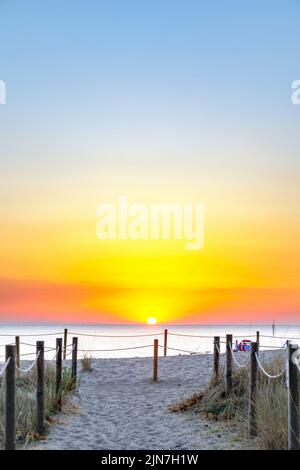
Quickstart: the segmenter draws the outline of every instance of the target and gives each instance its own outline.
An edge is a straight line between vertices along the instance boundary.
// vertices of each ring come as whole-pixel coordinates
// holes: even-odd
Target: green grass
[[[35,432],[36,422],[36,371],[34,367],[33,370],[23,376],[16,379],[16,440],[18,445],[25,445],[36,439],[44,438],[44,436],[37,436]],[[58,411],[58,405],[56,395],[56,385],[55,368],[47,364],[45,366],[45,380],[44,397],[46,432],[52,419],[51,417]],[[71,372],[69,368],[63,368],[61,390],[62,404],[64,405],[70,396],[74,391],[74,385],[71,376]],[[3,378],[0,383],[0,448],[3,448],[4,444],[5,388]]]

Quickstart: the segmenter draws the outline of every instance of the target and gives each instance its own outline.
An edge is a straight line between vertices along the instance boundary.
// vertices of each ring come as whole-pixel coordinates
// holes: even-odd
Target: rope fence
[[[69,331],[70,334],[74,334],[77,336],[95,337],[104,338],[124,338],[143,337],[147,337],[160,336],[164,334],[162,333],[145,334],[131,335],[106,335],[92,334],[88,334],[75,332]]]
[[[299,419],[300,415],[299,398],[300,348],[292,343],[287,338],[277,337],[279,339],[285,339],[285,343],[281,346],[276,346],[260,344],[260,338],[267,338],[269,335],[260,335],[258,331],[255,335],[247,335],[247,338],[255,337],[257,341],[244,340],[240,343],[236,342],[236,350],[233,349],[233,335],[221,336],[195,335],[170,332],[166,329],[161,333],[134,335],[105,335],[77,333],[64,328],[64,332],[41,334],[42,337],[57,335],[55,347],[45,346],[44,341],[37,341],[36,344],[21,341],[19,336],[15,336],[15,344],[5,344],[5,362],[0,372],[0,377],[4,377],[6,395],[5,396],[5,434],[5,449],[15,449],[16,434],[15,423],[16,412],[15,407],[15,391],[16,383],[15,378],[19,373],[26,374],[36,368],[36,408],[37,422],[36,426],[37,434],[43,435],[45,427],[44,406],[43,398],[44,390],[44,382],[45,352],[49,353],[53,351],[55,355],[47,362],[55,364],[56,395],[60,410],[61,408],[61,391],[62,375],[64,368],[68,366],[65,358],[71,355],[70,367],[72,379],[76,385],[78,353],[88,354],[107,352],[138,350],[153,348],[153,382],[157,383],[158,379],[159,350],[163,350],[162,355],[167,356],[169,350],[181,354],[196,355],[205,354],[198,351],[194,351],[179,347],[168,345],[168,337],[187,337],[211,339],[213,348],[213,376],[216,380],[220,375],[221,366],[225,368],[224,379],[225,396],[229,398],[233,390],[233,364],[239,369],[248,369],[249,383],[249,437],[255,437],[259,431],[257,427],[257,414],[258,372],[262,373],[267,379],[277,380],[286,374],[286,383],[288,394],[289,449],[299,449],[300,441]],[[153,344],[136,345],[128,347],[106,348],[78,348],[78,336],[101,338],[132,338],[153,337]],[[260,348],[270,348],[280,351],[286,350],[287,360],[284,369],[272,375],[261,361],[260,354]],[[21,358],[32,356],[36,356],[28,367],[22,368],[20,362]],[[35,347],[35,352],[20,353],[20,346]],[[240,362],[239,357],[246,350],[247,360]],[[71,334],[77,335],[72,337],[72,343],[68,343],[68,336]],[[163,335],[163,344],[159,344],[159,338]],[[225,344],[225,352],[221,350]],[[36,336],[27,334],[22,336]],[[239,349],[241,345],[244,349]]]
[[[168,346],[169,351],[170,350],[186,353],[191,355],[200,354],[201,354],[201,353],[194,351],[186,350],[172,347]],[[164,348],[164,346],[160,345],[159,346],[160,348]]]
[[[289,337],[279,336],[273,335],[275,336],[261,334],[262,337],[267,338],[273,338],[289,340],[300,340],[300,337]]]
[[[196,335],[186,334],[176,333],[168,332],[169,335],[174,336],[189,337],[202,338],[213,339],[214,337],[215,336],[207,335]]]
[[[9,357],[3,367],[0,371],[0,376],[2,376],[6,370],[10,362],[11,358],[12,357]]]
[[[280,373],[273,375],[272,375],[266,371],[264,367],[262,365],[258,357],[258,355],[256,352],[255,355],[257,363],[258,366],[261,371],[267,378],[272,379],[276,379],[280,377],[285,373],[286,373],[286,366]]]
[[[82,352],[110,352],[119,351],[132,350],[145,348],[152,347],[154,346],[151,343],[150,345],[146,345],[138,346],[123,348],[105,349],[80,349],[77,351]]]
[[[259,354],[260,345],[259,341],[253,341],[248,349],[250,357],[243,365],[235,358],[239,355],[239,351],[233,351],[232,344],[232,335],[226,335],[226,341],[224,386],[226,397],[230,397],[233,388],[232,373],[233,362],[239,368],[244,368],[248,367],[249,387],[249,410],[248,415],[249,437],[256,437],[259,431],[257,423],[258,405],[257,399],[259,383],[258,378],[258,370],[269,380],[277,380],[286,375],[285,385],[287,389],[288,403],[288,449],[293,450],[295,449],[300,450],[300,404],[299,399],[300,385],[300,348],[289,341],[285,341],[284,345],[279,348],[282,352],[285,347],[287,359],[285,367],[277,373],[271,374],[262,363]],[[214,337],[214,376],[215,380],[219,376],[220,364],[220,337]],[[257,340],[260,336],[258,331]]]
[[[233,345],[229,344],[231,355],[232,353],[232,357],[234,361],[234,362],[238,368],[243,368],[248,366],[250,362],[250,359],[249,359],[243,364],[239,363],[236,359],[233,351],[232,346]]]
[[[106,338],[123,338],[160,336],[164,334],[163,332],[155,333],[140,334],[130,335],[110,335],[98,334],[75,332],[68,329],[68,334],[72,334],[77,336],[81,336]],[[56,336],[63,335],[65,331],[59,331],[57,332],[48,332],[31,333],[29,334],[25,333],[20,336],[24,337],[35,337]],[[171,332],[169,330],[168,334],[173,336],[194,337],[213,339],[215,335],[201,335]],[[272,335],[260,334],[260,337],[276,339],[295,340],[300,340],[300,337],[290,336],[282,336]],[[249,338],[256,337],[256,334],[243,334],[239,333],[236,337],[241,337],[245,336]],[[15,337],[14,333],[5,334],[1,333],[0,337]],[[225,335],[219,337],[225,338],[227,336]],[[4,346],[7,344],[2,344],[0,346]]]
[[[26,334],[22,334],[23,337],[37,337],[52,336],[56,336],[62,334],[61,332],[53,332],[49,333],[44,333]],[[15,337],[15,334],[0,334],[0,337]]]
[[[37,354],[35,359],[31,365],[27,368],[26,369],[22,369],[22,368],[16,365],[16,370],[17,370],[23,373],[28,373],[36,364],[40,355],[41,351],[38,351],[38,354]]]

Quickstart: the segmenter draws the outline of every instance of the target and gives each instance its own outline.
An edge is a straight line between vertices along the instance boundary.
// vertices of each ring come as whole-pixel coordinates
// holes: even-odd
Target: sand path
[[[38,445],[38,449],[95,449],[99,450],[160,449],[164,450],[223,449],[237,448],[239,444],[232,434],[220,432],[216,424],[203,420],[198,416],[187,413],[183,414],[173,413],[168,410],[169,405],[196,392],[208,383],[211,373],[212,356],[175,356],[159,358],[159,381],[155,384],[152,380],[152,358],[94,359],[92,372],[80,372],[80,388],[73,398],[74,404],[80,407],[77,413],[61,413],[59,424],[53,426],[48,439]]]

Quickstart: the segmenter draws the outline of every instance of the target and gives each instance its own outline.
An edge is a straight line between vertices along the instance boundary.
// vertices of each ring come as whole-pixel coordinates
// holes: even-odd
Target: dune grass
[[[93,358],[91,355],[85,354],[84,355],[81,359],[81,367],[82,371],[91,372],[92,370],[92,364]]]
[[[220,421],[234,427],[238,430],[242,438],[248,436],[249,379],[247,368],[241,369],[234,369],[233,376],[233,388],[232,392],[228,398],[226,398],[224,388],[224,369],[222,368],[218,378],[212,380],[206,389],[172,406],[171,410],[175,412],[184,412],[189,411],[200,414],[208,419]],[[257,416],[258,436],[256,439],[258,449],[271,450],[276,450],[287,449],[288,433],[288,399],[287,390],[285,384],[285,375],[279,378],[274,380],[267,379],[264,375],[259,372],[259,377],[257,403],[258,412]],[[264,365],[270,374],[276,374],[283,369],[285,362],[283,356],[270,359]]]
[[[36,420],[36,371],[34,367],[33,370],[23,376],[16,378],[16,440],[18,445],[23,446],[34,440],[46,438],[43,436],[39,436],[35,434]],[[46,428],[46,432],[52,420],[52,416],[58,411],[58,405],[56,395],[56,385],[55,368],[49,364],[45,364],[45,380],[44,399]],[[74,390],[74,383],[71,377],[71,372],[69,368],[64,368],[62,373],[61,394],[63,404],[67,401],[70,395]],[[5,387],[3,379],[0,382],[0,450],[4,445]]]

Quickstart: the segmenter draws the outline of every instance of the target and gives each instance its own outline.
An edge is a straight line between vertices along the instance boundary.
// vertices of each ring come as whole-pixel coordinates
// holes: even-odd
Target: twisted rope
[[[35,337],[46,336],[57,335],[61,335],[64,333],[62,332],[56,332],[52,333],[48,333],[30,334],[23,334],[19,336],[22,337]],[[0,337],[15,337],[15,334],[0,334]]]
[[[264,335],[262,334],[259,336],[267,338],[283,339],[287,340],[298,339],[299,341],[300,337],[286,337],[280,336]]]
[[[36,348],[36,344],[29,343],[25,342],[20,342],[20,345],[24,345]],[[48,352],[55,349],[56,348],[53,348],[45,346],[44,351],[47,352]]]
[[[255,337],[256,339],[256,334],[250,334],[244,333],[246,334],[241,335],[243,334],[238,335],[234,335],[236,339],[237,337],[237,339],[240,338],[246,338],[244,337],[248,338]]]
[[[111,349],[80,349],[77,351],[82,352],[102,352],[119,351],[128,350],[139,349],[144,348],[153,347],[152,343],[151,345],[138,346],[134,347],[121,348]]]
[[[255,353],[256,360],[258,365],[260,369],[264,374],[266,376],[270,379],[275,379],[281,377],[286,371],[286,367],[279,373],[275,375],[272,375],[267,372],[262,365],[259,360],[257,353]]]
[[[249,365],[250,359],[250,357],[244,364],[240,364],[236,359],[234,353],[232,349],[232,346],[229,342],[229,346],[233,360],[237,367],[242,368],[247,367]]]
[[[68,349],[65,350],[69,352],[66,352],[66,356],[69,356],[73,351],[75,347],[75,345],[72,345],[72,348],[68,350]]]
[[[216,343],[215,345],[217,350],[220,355],[221,356],[223,356],[227,353],[223,352],[223,354],[220,349],[218,344]]]
[[[163,333],[144,334],[134,335],[105,335],[93,334],[89,334],[74,332],[71,331],[68,333],[73,334],[79,336],[95,337],[106,338],[127,338],[140,337],[159,336],[165,334]]]
[[[221,351],[217,343],[216,342],[216,347],[220,355],[222,356],[226,355],[226,351],[222,352]],[[226,344],[226,342],[221,341],[218,343],[222,344]]]
[[[176,351],[183,352],[187,353],[191,355],[201,354],[201,353],[194,351],[185,350],[177,348],[169,347],[168,345],[167,349],[173,350]],[[159,346],[160,348],[164,348],[164,346],[160,345]]]
[[[11,355],[7,360],[2,369],[0,372],[0,376],[2,376],[9,364],[11,359]]]
[[[56,358],[59,351],[59,347],[58,349],[57,347],[56,352],[54,356],[51,360],[52,363]],[[55,348],[54,349],[55,351]]]
[[[287,340],[286,342],[285,340],[285,343],[281,346],[267,345],[263,345],[259,344],[259,347],[262,348],[280,349],[282,349],[286,347]]]
[[[33,362],[28,368],[24,369],[21,368],[16,365],[16,369],[21,372],[23,373],[27,373],[28,372],[35,366],[40,355],[41,351],[38,351],[38,353],[34,361]]]
[[[191,337],[206,338],[210,339],[214,338],[214,336],[204,335],[192,335],[188,334],[176,333],[168,332],[168,335],[176,336],[189,337]]]
[[[37,352],[33,352],[29,353],[23,353],[19,355],[19,357],[28,356],[35,355],[36,353]]]

